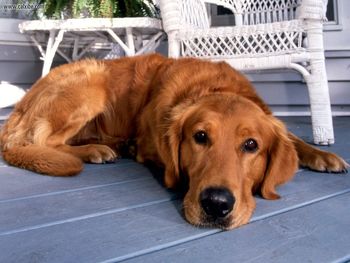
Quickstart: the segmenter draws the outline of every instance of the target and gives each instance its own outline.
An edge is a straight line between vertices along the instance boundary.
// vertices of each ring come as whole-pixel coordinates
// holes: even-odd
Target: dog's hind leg
[[[19,145],[13,145],[9,144],[3,151],[3,157],[9,164],[39,173],[57,176],[70,176],[79,173],[83,167],[81,161],[99,163],[116,159],[115,153],[107,146],[90,144],[79,146],[71,146],[66,143],[84,128],[91,118],[85,114],[80,114],[74,113],[72,114],[65,114],[57,115],[56,119],[50,118],[40,118],[33,122],[33,126],[31,136],[31,140],[25,144]]]
[[[109,146],[100,144],[88,144],[84,145],[74,146],[67,144],[67,141],[76,135],[85,126],[88,121],[84,115],[79,115],[76,117],[72,118],[60,129],[54,132],[47,138],[46,143],[47,146],[51,147],[63,152],[71,154],[85,162],[96,163],[101,163],[113,161],[117,158],[117,155]]]
[[[306,143],[302,140],[290,132],[288,135],[293,143],[298,154],[299,164],[304,167],[307,167],[313,170],[323,172],[327,172],[342,173],[347,172],[347,168],[350,166],[342,158],[337,155],[333,153],[321,150]]]

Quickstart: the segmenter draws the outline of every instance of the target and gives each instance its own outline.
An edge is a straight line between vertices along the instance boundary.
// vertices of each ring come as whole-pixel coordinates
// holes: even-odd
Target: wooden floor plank
[[[0,254],[0,262],[4,259],[10,259],[15,262],[38,253],[47,257],[41,262],[55,262],[56,257],[60,261],[80,258],[87,262],[103,261],[108,259],[119,260],[150,252],[199,238],[205,236],[209,236],[221,230],[213,229],[198,229],[185,222],[180,213],[181,205],[180,201],[161,203],[145,207],[112,213],[98,215],[56,225],[49,226],[12,233],[0,234],[0,249],[5,252]],[[350,191],[350,182],[349,177],[317,174],[308,172],[298,174],[293,182],[294,186],[284,186],[279,189],[283,197],[280,201],[269,201],[257,199],[258,205],[253,221],[280,213],[285,213],[288,208],[295,210],[299,204],[307,205],[313,201],[319,201],[319,198],[342,191]],[[97,250],[87,253],[89,247]],[[254,224],[250,224],[244,228],[250,228]],[[300,190],[293,193],[292,188]]]
[[[85,165],[85,168],[82,173],[77,176],[64,178],[60,177],[53,177],[40,175],[18,168],[8,166],[4,167],[0,167],[0,201],[19,198],[24,198],[30,196],[67,190],[78,189],[89,187],[127,181],[152,176],[144,166],[140,165],[135,165],[135,162],[125,159],[123,160],[118,160],[116,164],[93,165]],[[0,161],[2,160],[0,156]]]
[[[132,259],[136,261],[161,262],[169,262],[167,257],[178,259],[178,262],[186,262],[191,251],[197,251],[194,261],[191,256],[189,262],[208,262],[220,258],[221,251],[225,256],[226,262],[231,262],[232,255],[244,261],[271,262],[270,257],[283,261],[289,245],[298,252],[308,254],[299,247],[299,241],[306,246],[312,244],[315,251],[319,249],[319,255],[330,252],[323,247],[335,245],[328,240],[309,242],[314,238],[326,237],[330,231],[331,237],[349,244],[347,228],[341,218],[339,227],[332,227],[330,222],[339,223],[332,217],[327,214],[336,209],[339,216],[344,216],[343,201],[335,201],[334,207],[328,204],[333,200],[339,200],[350,191],[350,176],[317,173],[304,170],[299,171],[292,181],[278,189],[283,198],[278,201],[267,201],[257,197],[257,209],[252,219],[252,223],[237,230],[222,232],[217,229],[199,229],[188,224],[181,215],[181,200],[171,200],[175,194],[164,189],[146,168],[129,160],[120,160],[117,164],[97,165],[86,165],[83,173],[77,177],[67,178],[56,178],[39,175],[20,169],[10,167],[0,159],[0,262],[96,262]],[[320,148],[338,153],[350,161],[348,133],[350,126],[350,118],[335,118],[336,142],[334,146]],[[312,137],[309,119],[300,118],[287,118],[289,129],[308,140]],[[343,253],[344,248],[343,244],[331,260],[336,262],[349,257],[349,253]],[[317,225],[317,229],[303,236],[304,226]],[[243,244],[257,248],[257,254],[251,253],[251,249]],[[211,252],[210,245],[214,247],[216,252],[210,257]],[[326,217],[315,223],[316,217]],[[231,246],[237,244],[237,248],[232,251]],[[289,261],[293,259],[293,252],[290,257],[286,257]],[[252,255],[252,259],[246,259],[246,255]],[[276,247],[267,249],[269,244]],[[200,244],[197,250],[196,244]]]
[[[4,202],[0,202],[0,236],[6,233],[13,233],[55,225],[84,219],[105,214],[115,213],[137,207],[147,206],[147,205],[171,200],[173,195],[158,183],[150,176],[143,179],[133,180],[126,183],[119,183],[96,188],[88,188],[83,190],[65,191],[54,194],[36,196],[31,198],[23,199],[17,199]]]
[[[304,207],[323,200],[350,192],[349,184],[350,182],[349,178],[343,177],[339,177],[340,181],[328,184],[331,181],[323,180],[325,178],[319,177],[324,184],[322,185],[313,180],[317,177],[311,174],[312,177],[308,178],[302,175],[300,178],[307,180],[309,184],[313,186],[313,188],[304,188],[303,191],[289,194],[284,189],[281,192],[283,196],[282,200],[276,201],[269,201],[261,199],[257,199],[257,205],[258,207],[254,215],[251,220],[251,222],[261,221],[268,218]],[[142,250],[138,250],[129,254],[107,260],[106,262],[113,262],[143,255],[169,247],[177,246],[182,243],[185,243],[210,236],[222,232],[219,230],[205,230],[204,232],[198,233],[184,237],[180,240],[173,241],[166,244],[160,244],[153,247],[149,247]],[[347,182],[345,188],[342,190],[337,191],[339,184],[343,184],[344,180]],[[302,188],[302,186],[297,183],[295,187]],[[334,177],[330,176],[329,179],[334,181]],[[206,260],[200,262],[211,262]],[[312,190],[317,189],[317,193]],[[250,224],[244,227],[250,227]]]
[[[248,227],[243,227],[233,231],[219,233],[211,236],[154,253],[149,254],[142,257],[132,259],[125,262],[141,262],[145,263],[150,262],[154,263],[159,262],[268,262],[319,262],[317,263],[338,261],[340,259],[348,259],[350,250],[350,235],[345,233],[350,233],[350,214],[348,208],[350,201],[350,193],[343,195],[320,202],[286,213],[275,216],[263,221],[258,221],[252,224]]]

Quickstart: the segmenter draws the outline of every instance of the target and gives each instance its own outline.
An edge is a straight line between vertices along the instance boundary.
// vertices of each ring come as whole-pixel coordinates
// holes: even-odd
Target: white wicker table
[[[42,73],[43,76],[49,72],[56,52],[69,62],[82,58],[91,48],[97,44],[107,44],[112,42],[118,44],[123,50],[127,56],[137,55],[153,51],[159,44],[163,36],[161,20],[155,18],[138,17],[134,18],[90,18],[57,20],[39,20],[27,21],[20,24],[19,28],[22,33],[28,33],[40,52],[44,63]],[[73,47],[71,54],[68,54],[61,49],[63,47]],[[46,51],[43,47],[42,42],[46,43]]]

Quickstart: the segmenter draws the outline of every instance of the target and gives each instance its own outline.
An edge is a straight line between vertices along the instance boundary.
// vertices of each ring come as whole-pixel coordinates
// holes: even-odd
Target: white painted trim
[[[335,19],[334,21],[330,21],[324,22],[324,31],[338,31],[343,30],[342,19],[340,15],[339,16],[342,5],[341,1],[337,0],[328,0],[328,2],[333,1],[334,11],[334,15]]]
[[[291,116],[311,116],[311,113],[307,111],[300,111],[302,112],[296,111],[273,111],[273,115],[276,116],[280,117]],[[333,117],[344,116],[350,116],[350,111],[332,111],[332,115]]]

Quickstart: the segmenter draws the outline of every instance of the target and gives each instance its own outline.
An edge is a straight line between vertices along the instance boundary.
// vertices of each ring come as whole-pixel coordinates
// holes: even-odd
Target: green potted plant
[[[39,8],[35,11],[35,15],[51,19],[73,18],[94,17],[104,18],[119,17],[157,17],[159,12],[152,0],[30,0],[31,3],[35,2]]]

